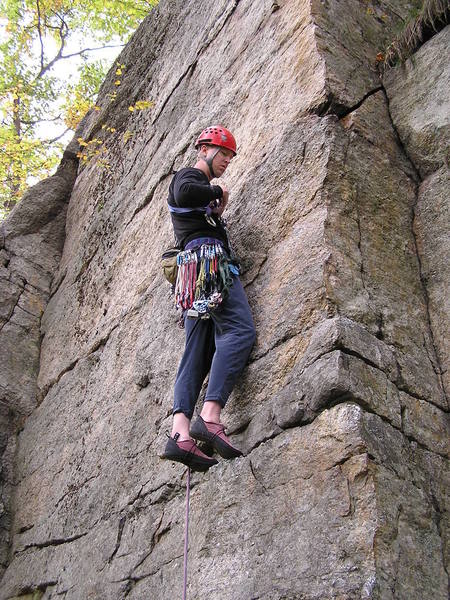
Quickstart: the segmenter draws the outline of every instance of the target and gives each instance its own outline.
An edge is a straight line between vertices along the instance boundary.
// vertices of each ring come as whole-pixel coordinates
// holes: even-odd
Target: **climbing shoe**
[[[234,458],[242,455],[242,452],[233,446],[225,434],[225,426],[222,424],[204,421],[202,417],[200,415],[191,426],[189,433],[195,439],[206,443],[212,446],[217,453],[222,457],[228,459]]]
[[[191,470],[203,472],[212,466],[219,463],[216,459],[209,457],[199,449],[194,440],[190,439],[188,440],[178,441],[179,433],[176,433],[173,438],[169,436],[164,452],[160,458],[179,462],[191,468]]]

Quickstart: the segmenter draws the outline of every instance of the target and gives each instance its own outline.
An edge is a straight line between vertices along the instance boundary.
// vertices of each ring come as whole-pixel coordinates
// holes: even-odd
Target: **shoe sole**
[[[166,447],[165,452],[161,455],[161,459],[165,460],[169,460],[181,463],[188,467],[194,471],[204,472],[219,462],[215,459],[206,460],[191,453],[184,453],[179,449],[177,445],[173,440],[169,440],[168,443],[169,448]]]
[[[161,455],[161,459],[166,460],[177,462],[183,464],[189,468],[193,471],[201,472],[205,472],[212,466],[217,463],[206,464],[202,463],[198,463],[194,460],[187,460],[182,457],[168,454]]]
[[[216,451],[222,458],[229,459],[236,458],[242,456],[242,452],[232,447],[225,443],[222,439],[217,436],[208,432],[199,431],[195,429],[196,422],[190,430],[190,435],[195,439],[203,442],[213,447]]]

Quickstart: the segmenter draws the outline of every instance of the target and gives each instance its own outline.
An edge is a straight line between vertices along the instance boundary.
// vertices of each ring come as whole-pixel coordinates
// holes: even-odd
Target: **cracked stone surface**
[[[409,1],[352,2],[332,0],[220,0],[216,3],[163,0],[140,27],[118,60],[126,66],[121,87],[114,86],[114,68],[106,78],[97,103],[102,108],[87,115],[75,137],[102,138],[111,169],[102,169],[95,159],[80,167],[67,209],[63,255],[41,256],[30,242],[46,225],[33,218],[0,254],[0,270],[17,266],[13,276],[0,279],[0,316],[25,326],[28,319],[37,319],[36,367],[30,382],[33,392],[19,435],[8,435],[8,477],[15,501],[7,568],[1,582],[0,600],[28,597],[112,600],[181,597],[186,473],[181,466],[159,460],[170,424],[173,385],[184,338],[159,268],[159,256],[173,239],[165,202],[172,171],[193,162],[192,140],[207,122],[222,122],[237,135],[239,154],[226,173],[226,183],[231,190],[228,217],[233,243],[242,259],[244,281],[259,335],[248,365],[225,410],[224,421],[244,456],[192,477],[188,598],[220,600],[443,600],[447,598],[449,551],[448,400],[445,391],[445,227],[444,214],[446,175],[442,167],[424,180],[390,108],[397,103],[388,84],[378,78],[375,57],[389,42],[411,8]],[[49,272],[40,305],[35,299],[36,279]],[[154,100],[152,109],[128,111],[137,100]],[[13,422],[5,412],[5,428]]]
[[[450,81],[450,67],[448,61],[443,60],[450,40],[450,26],[447,26],[414,54],[402,67],[388,71],[384,79],[393,121],[400,136],[406,152],[414,164],[420,179],[414,214],[414,229],[424,288],[426,293],[429,313],[429,322],[439,363],[438,368],[448,397],[450,389],[450,341],[448,324],[450,316],[450,303],[447,291],[450,272],[448,264],[449,242],[448,238],[449,206],[449,192],[450,102],[448,92]]]
[[[450,85],[450,67],[442,57],[446,54],[450,41],[450,26],[447,26],[424,45],[400,67],[389,70],[384,78],[384,83],[390,99],[390,110],[397,129],[407,152],[423,179],[439,170],[444,164],[448,168],[450,156],[450,101],[448,92]]]

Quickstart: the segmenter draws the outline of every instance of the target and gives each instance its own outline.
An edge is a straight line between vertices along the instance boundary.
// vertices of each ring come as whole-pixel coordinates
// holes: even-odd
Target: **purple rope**
[[[186,494],[186,505],[185,528],[184,553],[184,572],[183,595],[183,600],[186,600],[187,578],[187,566],[188,544],[189,515],[190,484],[190,470],[189,466],[187,471]]]

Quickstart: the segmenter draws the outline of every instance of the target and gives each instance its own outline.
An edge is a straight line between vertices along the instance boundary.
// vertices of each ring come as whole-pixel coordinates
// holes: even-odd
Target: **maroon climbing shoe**
[[[190,439],[188,440],[178,441],[179,433],[176,433],[173,438],[169,437],[163,454],[160,458],[179,462],[191,468],[191,470],[203,472],[207,470],[212,466],[219,463],[216,459],[209,457],[199,449],[194,440]]]
[[[222,457],[228,459],[235,458],[242,455],[242,452],[233,446],[225,434],[225,427],[223,424],[204,421],[200,415],[192,425],[189,432],[194,439],[204,442],[212,446],[217,453]]]

